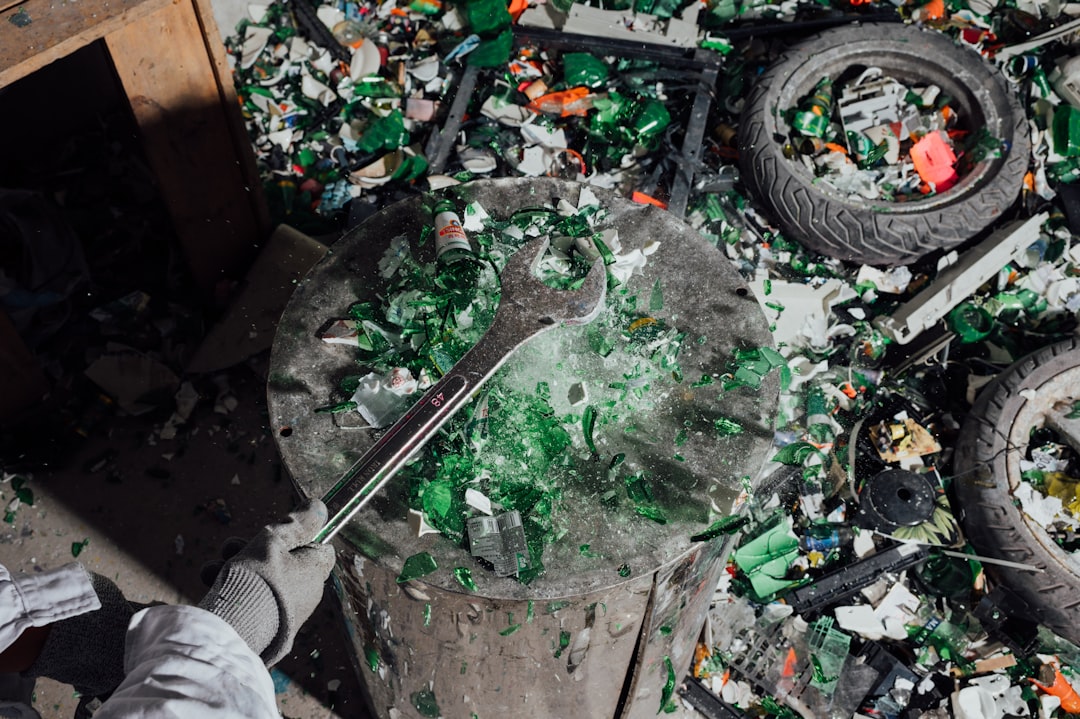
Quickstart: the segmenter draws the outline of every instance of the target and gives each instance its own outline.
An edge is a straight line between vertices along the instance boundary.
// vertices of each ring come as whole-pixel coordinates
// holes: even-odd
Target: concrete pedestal
[[[775,372],[757,388],[721,389],[735,350],[771,346],[772,340],[758,302],[727,259],[684,222],[654,207],[638,205],[593,188],[609,214],[605,225],[617,227],[623,251],[660,243],[644,267],[618,289],[619,296],[639,295],[641,311],[686,333],[678,359],[684,377],[656,391],[656,400],[631,432],[610,433],[598,440],[600,457],[577,456],[581,481],[567,483],[555,508],[563,535],[543,549],[544,574],[527,584],[494,575],[457,543],[441,535],[416,536],[407,526],[407,482],[393,481],[334,539],[339,558],[336,577],[362,677],[377,717],[504,717],[517,712],[536,717],[656,717],[670,688],[685,674],[727,552],[726,539],[694,543],[689,540],[719,514],[729,513],[746,477],[756,477],[770,446],[779,390]],[[280,323],[273,351],[269,392],[270,417],[284,462],[303,493],[321,497],[376,438],[347,418],[313,412],[333,401],[337,380],[358,370],[348,348],[322,344],[315,333],[326,320],[342,316],[352,302],[374,297],[381,284],[376,266],[393,237],[409,237],[416,257],[432,259],[433,248],[415,244],[430,219],[419,197],[382,210],[341,240],[299,285]],[[588,359],[586,328],[557,328],[521,349],[493,381],[529,383],[539,370],[555,395],[579,380],[606,387],[630,369]],[[506,179],[474,182],[447,190],[459,207],[478,201],[495,220],[563,198],[576,206],[580,185],[552,179]],[[605,502],[604,468],[615,453],[626,454],[625,465],[647,471],[664,524],[640,515],[627,497]],[[419,579],[397,583],[405,559],[421,551],[430,553],[440,569]],[[456,567],[470,568],[477,589],[467,592],[452,576]],[[716,431],[718,418],[737,423],[743,430],[729,434]],[[659,285],[664,306],[649,308]]]

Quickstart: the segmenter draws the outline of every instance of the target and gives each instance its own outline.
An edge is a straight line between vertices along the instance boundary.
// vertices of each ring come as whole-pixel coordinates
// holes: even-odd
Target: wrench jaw
[[[542,325],[579,325],[586,324],[597,318],[605,305],[607,278],[602,259],[595,261],[580,288],[573,291],[553,289],[543,284],[537,276],[544,254],[549,246],[549,238],[545,236],[531,241],[522,247],[510,257],[500,275],[501,291],[500,306],[512,304],[519,306],[527,315],[534,315]]]
[[[567,299],[568,316],[561,319],[564,324],[573,326],[589,324],[598,317],[605,307],[607,280],[606,272],[602,259],[596,259],[589,271],[581,287],[572,293]]]

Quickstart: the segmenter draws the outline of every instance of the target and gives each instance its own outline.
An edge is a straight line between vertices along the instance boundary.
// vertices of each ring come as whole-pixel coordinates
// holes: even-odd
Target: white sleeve
[[[43,626],[95,610],[101,606],[86,570],[76,562],[58,568],[34,574],[14,574],[0,564],[0,651],[7,649],[27,628]],[[34,682],[14,675],[0,675],[0,719],[40,719],[40,715],[30,706],[28,701]]]
[[[85,569],[77,563],[71,563],[58,568],[34,574],[12,574],[0,564],[0,651],[7,649],[27,628],[43,626],[98,609],[101,605]]]
[[[95,719],[279,719],[272,680],[267,669],[231,626],[215,615],[196,606],[153,606],[135,614],[129,624],[125,650],[125,680],[95,714]]]

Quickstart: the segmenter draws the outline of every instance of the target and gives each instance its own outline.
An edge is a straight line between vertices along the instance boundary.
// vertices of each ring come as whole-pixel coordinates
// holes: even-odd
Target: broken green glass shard
[[[425,513],[431,518],[436,519],[445,517],[451,509],[453,494],[453,484],[448,481],[433,481],[425,488],[422,500]]]
[[[660,279],[657,279],[653,286],[650,296],[649,305],[649,311],[654,313],[663,309],[664,304],[662,287]]]
[[[86,546],[89,544],[89,538],[85,538],[80,542],[76,542],[72,543],[71,548],[71,553],[73,557],[78,557]]]
[[[364,650],[365,654],[365,658],[368,666],[374,674],[378,671],[380,660],[377,650],[369,644],[365,646]]]
[[[426,602],[423,611],[423,626],[430,626],[431,618],[431,604]]]
[[[569,646],[571,635],[569,631],[559,631],[558,647],[554,653],[554,658],[559,658],[565,649]]]
[[[34,506],[34,495],[32,490],[26,486],[26,478],[18,476],[11,479],[11,486],[14,491],[16,497],[20,503],[30,506]]]
[[[586,86],[592,88],[599,87],[604,84],[608,76],[608,68],[601,60],[588,53],[577,52],[563,54],[563,62],[564,78],[567,86]]]
[[[477,586],[471,575],[471,569],[466,567],[458,567],[453,570],[453,575],[460,585],[466,589],[474,592],[477,590]]]
[[[596,233],[592,237],[593,242],[601,256],[605,265],[609,266],[615,263],[616,259],[614,255],[602,239],[600,233]]]
[[[762,525],[758,535],[745,542],[733,552],[732,557],[736,565],[750,581],[751,587],[757,598],[764,600],[791,586],[796,582],[785,578],[791,565],[799,557],[798,539],[792,529],[792,517],[781,514]]]
[[[589,346],[594,352],[602,357],[607,357],[612,353],[615,347],[614,342],[607,337],[599,326],[594,324],[589,327],[586,332],[586,336]]]
[[[1076,401],[1072,406],[1071,410],[1066,416],[1067,419],[1080,419],[1080,401]]]
[[[645,505],[647,506],[635,506],[635,512],[642,516],[647,518],[661,525],[666,524],[668,520],[662,510],[654,506]]]
[[[421,716],[431,719],[436,719],[441,713],[434,693],[431,689],[425,688],[410,694],[411,703]]]
[[[692,542],[707,541],[723,534],[733,534],[749,522],[749,518],[747,515],[733,514],[724,517],[714,522],[706,529],[702,532],[691,537]]]
[[[520,623],[516,623],[511,625],[499,632],[499,636],[508,636],[514,633],[520,629],[521,625]]]
[[[626,477],[625,484],[628,497],[636,504],[648,503],[653,500],[652,489],[643,472],[639,472]]]
[[[719,435],[724,436],[732,436],[740,434],[744,431],[743,425],[733,420],[721,417],[714,420],[714,427]]]
[[[582,422],[585,443],[593,455],[597,455],[598,453],[593,436],[597,417],[597,411],[594,405],[588,405],[583,413]]]
[[[665,710],[673,695],[676,683],[676,676],[670,656],[664,655],[664,663],[667,673],[666,680],[663,687],[659,708],[657,714]]]
[[[799,441],[786,445],[778,450],[771,460],[789,466],[802,466],[810,455],[820,454],[820,451],[813,445],[807,442]]]
[[[437,564],[434,558],[428,552],[420,552],[409,557],[404,561],[402,570],[397,579],[397,583],[403,583],[424,576],[433,572],[437,569]]]
[[[762,375],[747,367],[738,367],[734,373],[734,377],[738,385],[748,386],[753,389],[758,389],[761,387]]]

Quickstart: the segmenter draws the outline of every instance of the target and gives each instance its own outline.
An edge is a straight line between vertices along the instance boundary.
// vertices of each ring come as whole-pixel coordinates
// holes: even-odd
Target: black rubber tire
[[[738,135],[739,158],[743,177],[752,195],[768,209],[788,237],[819,253],[842,260],[873,265],[907,264],[935,250],[952,248],[971,238],[995,221],[1016,200],[1029,164],[1030,140],[1025,110],[995,68],[975,52],[955,44],[947,35],[897,23],[871,23],[827,30],[790,48],[756,80],[742,111]],[[783,145],[791,132],[783,112],[797,105],[824,75],[835,79],[852,67],[878,67],[901,82],[935,84],[952,99],[953,106],[973,131],[985,126],[1006,148],[1001,158],[989,158],[978,164],[951,189],[927,198],[902,202],[868,200],[832,189],[817,181],[803,163],[783,157]]]
[[[984,563],[984,568],[990,578],[1026,601],[1036,620],[1074,643],[1080,643],[1080,558],[1072,558],[1052,540],[1047,532],[1017,507],[1012,492],[1020,480],[1018,466],[1026,451],[1031,428],[1039,426],[1049,402],[1073,402],[1080,394],[1080,339],[1075,338],[1042,348],[1014,363],[981,391],[964,422],[956,439],[951,490],[966,538],[981,555],[1038,566],[1044,572],[1036,573]]]

